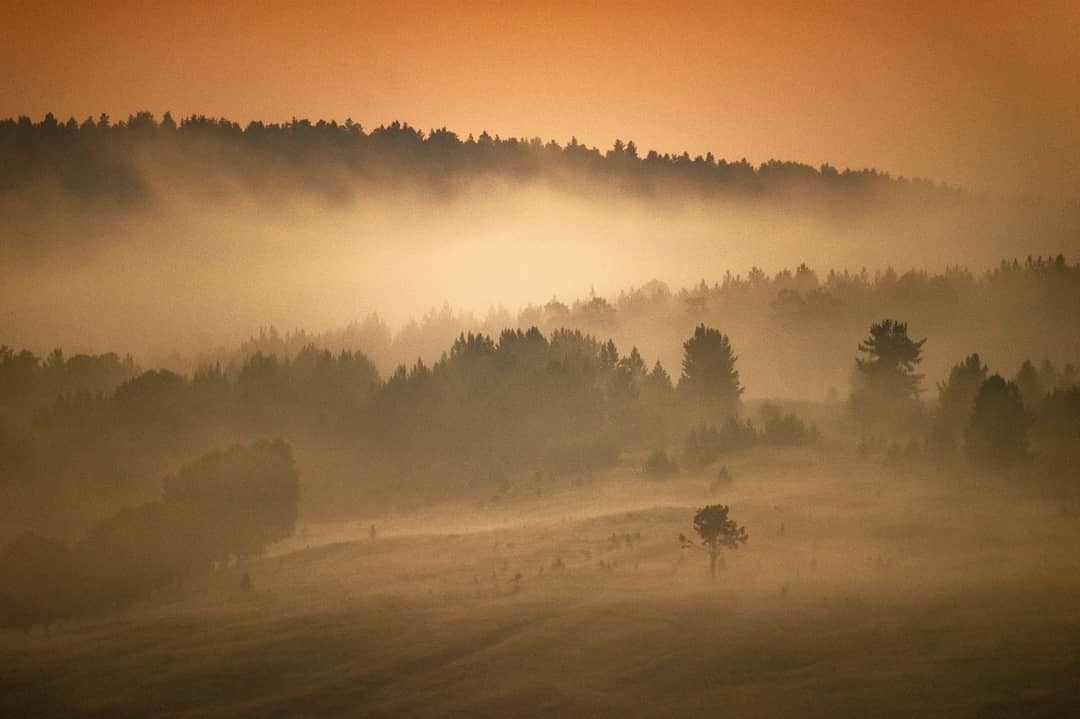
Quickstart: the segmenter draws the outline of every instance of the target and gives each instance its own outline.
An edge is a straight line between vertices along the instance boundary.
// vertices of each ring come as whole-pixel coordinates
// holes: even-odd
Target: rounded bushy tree
[[[708,553],[710,560],[710,576],[715,577],[720,551],[725,548],[738,549],[739,545],[747,543],[748,537],[746,530],[729,517],[729,506],[717,504],[704,507],[695,514],[693,521],[695,531],[700,538],[701,547]],[[684,547],[697,547],[684,535],[680,535],[680,541]]]
[[[209,542],[214,560],[234,556],[243,558],[258,555],[268,545],[292,535],[297,517],[299,496],[299,480],[290,446],[282,440],[256,442],[250,445],[235,445],[227,450],[211,452],[185,467],[176,475],[164,480],[164,498],[167,505],[182,507],[189,521],[198,522]]]

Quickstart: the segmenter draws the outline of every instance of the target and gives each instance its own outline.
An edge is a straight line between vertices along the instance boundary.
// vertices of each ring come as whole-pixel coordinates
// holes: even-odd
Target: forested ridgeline
[[[336,330],[318,333],[265,328],[232,349],[218,349],[187,357],[143,358],[51,352],[42,357],[28,351],[3,350],[0,395],[5,405],[32,408],[49,407],[58,396],[108,394],[149,365],[196,378],[215,367],[235,382],[250,359],[258,353],[281,362],[294,360],[312,347],[338,355],[347,352],[361,387],[369,383],[368,376],[390,377],[401,365],[411,366],[419,359],[432,366],[463,332],[498,337],[503,329],[536,327],[548,336],[562,327],[573,327],[593,336],[610,338],[620,347],[636,346],[642,354],[677,369],[683,341],[699,323],[723,328],[739,346],[742,375],[753,396],[816,400],[845,396],[850,386],[850,346],[870,323],[886,316],[903,317],[918,331],[935,339],[926,348],[922,369],[931,383],[945,379],[955,359],[976,348],[996,366],[1017,367],[1026,359],[1046,359],[1063,366],[1080,354],[1080,266],[1059,257],[1004,261],[982,274],[955,266],[937,274],[920,270],[879,272],[832,270],[823,276],[805,265],[770,275],[755,267],[745,275],[727,274],[721,281],[675,290],[657,280],[608,298],[596,295],[565,302],[555,299],[514,312],[498,307],[481,316],[455,311],[446,305],[395,329],[375,314]]]
[[[145,498],[151,478],[226,440],[278,436],[329,443],[352,452],[349,482],[359,486],[388,482],[394,492],[415,481],[450,494],[471,483],[495,482],[505,471],[527,466],[558,471],[614,461],[622,444],[649,443],[664,435],[661,421],[675,389],[662,366],[648,367],[636,349],[622,356],[612,344],[569,329],[546,335],[533,328],[527,332],[507,330],[497,338],[461,334],[442,358],[430,365],[419,360],[384,379],[364,354],[308,347],[291,358],[255,353],[232,375],[215,364],[187,376],[160,369],[138,373],[109,392],[72,391],[42,402],[65,363],[110,365],[111,359],[81,357],[66,361],[57,352],[44,362],[27,352],[2,351],[0,366],[7,390],[0,397],[0,456],[5,495],[22,504],[46,503],[57,516],[122,497]]]
[[[65,358],[58,351],[44,361],[27,352],[0,351],[0,475],[7,522],[73,538],[121,505],[156,501],[159,479],[207,450],[268,437],[283,437],[295,447],[309,507],[343,516],[446,499],[491,495],[523,472],[544,479],[586,475],[634,452],[654,453],[643,471],[663,475],[679,465],[701,471],[726,454],[760,445],[776,448],[827,440],[830,452],[856,452],[940,465],[964,456],[977,462],[990,458],[1000,466],[1036,458],[1053,459],[1046,476],[1058,477],[1080,441],[1080,381],[1075,363],[1038,359],[1009,367],[971,352],[955,355],[948,375],[934,386],[920,370],[923,354],[938,338],[921,338],[904,322],[887,319],[870,325],[842,342],[843,368],[852,379],[850,395],[811,405],[779,401],[748,412],[744,403],[746,358],[740,354],[739,337],[699,323],[680,343],[680,368],[670,373],[660,361],[577,330],[504,329],[497,337],[463,332],[433,364],[419,359],[384,378],[364,353],[307,347],[289,357],[255,351],[234,370],[213,364],[186,376],[162,369],[138,372],[130,362],[119,363],[134,375],[111,391],[72,390],[60,380],[68,365],[101,367],[104,375],[117,363],[111,356]],[[47,387],[70,389],[43,403]]]
[[[1048,491],[1074,504],[1080,496],[1073,469],[1080,456],[1080,373],[1075,365],[1025,361],[1015,372],[987,365],[977,352],[957,359],[930,404],[921,399],[929,384],[919,369],[929,338],[917,338],[901,320],[883,319],[847,344],[851,397],[814,406],[765,403],[751,413],[743,402],[742,360],[731,336],[700,323],[684,341],[677,381],[658,360],[649,364],[635,346],[628,351],[577,330],[504,329],[497,337],[463,332],[436,362],[400,366],[385,380],[364,353],[305,347],[289,357],[255,351],[232,372],[215,363],[186,376],[162,369],[141,372],[129,357],[51,354],[42,359],[27,351],[0,350],[0,542],[7,545],[0,553],[0,625],[32,626],[145,598],[202,570],[257,554],[294,531],[303,497],[312,516],[357,517],[436,501],[498,499],[524,478],[533,493],[568,476],[582,482],[627,455],[644,457],[639,474],[659,482],[685,470],[710,480],[710,492],[732,482],[724,459],[759,448],[770,453],[806,446],[829,461],[880,462],[902,472],[936,473],[954,483],[972,472],[1015,482],[1014,467],[1026,478],[1015,488]]]
[[[743,196],[808,194],[850,202],[883,196],[952,202],[962,197],[959,191],[924,180],[906,180],[873,170],[846,170],[773,160],[754,166],[744,159],[729,161],[709,155],[641,153],[633,142],[616,141],[606,153],[571,139],[565,145],[536,138],[502,138],[485,133],[464,138],[445,128],[425,131],[397,121],[367,131],[358,123],[297,119],[282,123],[251,122],[244,126],[226,119],[191,116],[176,122],[168,112],[159,121],[150,112],[141,112],[115,123],[105,114],[97,118],[58,120],[50,113],[37,123],[26,117],[0,121],[0,193],[39,188],[61,189],[82,198],[129,204],[150,200],[156,185],[186,186],[200,194],[238,187],[273,197],[302,188],[336,202],[353,197],[358,183],[381,188],[418,183],[443,192],[454,190],[470,177],[484,175],[519,180],[580,181],[592,191],[616,190],[663,195]]]
[[[395,330],[374,314],[341,329],[324,333],[284,332],[268,327],[231,351],[214,351],[169,366],[183,373],[217,363],[234,375],[253,353],[291,358],[309,345],[340,351],[362,351],[386,377],[400,364],[412,364],[419,357],[432,364],[463,330],[495,336],[505,327],[537,327],[547,334],[561,327],[574,327],[598,337],[611,337],[619,347],[633,346],[669,367],[678,367],[682,340],[700,323],[723,328],[738,344],[743,375],[753,396],[821,400],[829,393],[844,397],[850,384],[850,346],[871,322],[887,316],[901,317],[935,340],[927,346],[923,370],[932,382],[945,379],[952,363],[975,347],[996,366],[1017,367],[1027,358],[1048,359],[1062,365],[1080,356],[1080,266],[1061,257],[1010,259],[983,273],[955,266],[936,273],[920,270],[872,272],[835,270],[822,274],[805,265],[769,275],[755,267],[744,275],[727,274],[721,281],[675,290],[657,280],[608,298],[594,295],[567,302],[556,299],[512,313],[500,307],[481,317],[442,307]]]

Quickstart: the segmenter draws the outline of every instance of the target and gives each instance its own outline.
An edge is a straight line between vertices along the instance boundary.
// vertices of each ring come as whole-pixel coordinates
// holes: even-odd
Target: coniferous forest
[[[617,4],[388,5],[377,3],[90,4],[16,3],[0,18],[0,60],[11,72],[0,94],[0,717],[869,717],[1080,717],[1080,152],[1075,73],[1080,14],[1047,2],[1026,6]]]

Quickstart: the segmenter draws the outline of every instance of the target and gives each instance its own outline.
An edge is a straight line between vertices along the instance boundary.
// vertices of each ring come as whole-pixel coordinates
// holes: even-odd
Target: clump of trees
[[[931,439],[938,454],[948,454],[954,449],[966,430],[976,398],[988,375],[988,368],[975,352],[951,368],[947,380],[938,383],[938,406]]]
[[[299,498],[299,480],[290,446],[280,439],[236,446],[204,455],[165,480],[162,500],[124,509],[92,528],[85,538],[71,546],[25,532],[0,552],[0,621],[15,626],[42,624],[97,608],[134,601],[227,559],[254,557],[272,543],[290,536],[294,532]]]
[[[1029,359],[1024,360],[1012,381],[993,373],[977,353],[970,354],[950,369],[947,379],[938,383],[938,403],[928,421],[919,397],[923,376],[915,372],[926,340],[912,340],[905,322],[888,319],[871,325],[869,338],[858,346],[864,356],[856,359],[851,406],[860,421],[898,434],[880,444],[887,447],[890,462],[909,464],[931,458],[939,460],[952,457],[961,445],[969,461],[986,466],[1006,466],[1033,457],[1031,441],[1034,437],[1050,455],[1060,458],[1076,452],[1068,443],[1080,435],[1080,393],[1075,366],[1067,363],[1061,371],[1047,359],[1038,367]],[[1029,267],[1064,269],[1064,263],[1029,263]],[[859,447],[864,454],[873,447],[864,440]],[[919,433],[925,433],[925,444],[919,441]]]
[[[784,412],[780,407],[774,404],[768,403],[759,408],[763,423],[763,429],[760,435],[760,442],[769,447],[789,447],[802,445],[815,441],[819,435],[816,428],[808,425],[796,415]]]
[[[1043,437],[1066,442],[1080,439],[1080,385],[1073,384],[1070,388],[1058,387],[1046,395],[1041,403],[1037,429]]]
[[[699,322],[682,344],[682,372],[676,387],[659,359],[648,364],[636,346],[623,353],[613,339],[602,340],[581,330],[506,329],[496,335],[461,332],[433,364],[422,359],[396,368],[385,380],[366,354],[353,350],[300,346],[272,333],[251,345],[242,361],[206,364],[189,376],[162,368],[139,373],[135,364],[112,355],[80,359],[0,351],[0,441],[0,497],[44,514],[57,497],[92,497],[98,505],[124,506],[145,495],[163,458],[197,456],[223,432],[236,436],[285,436],[303,442],[315,437],[348,448],[349,458],[327,495],[335,513],[350,511],[341,496],[410,507],[474,489],[489,494],[518,472],[539,472],[543,477],[581,476],[616,463],[623,452],[677,447],[679,465],[692,471],[703,471],[730,453],[759,446],[774,448],[811,443],[819,437],[815,426],[775,405],[765,404],[753,422],[741,415],[742,376],[732,336]],[[1079,432],[1075,367],[1027,362],[1013,379],[1027,420],[988,399],[975,408],[989,371],[979,355],[967,356],[938,387],[938,409],[932,416],[919,397],[922,379],[917,372],[925,340],[912,340],[905,321],[887,320],[873,324],[856,362],[851,406],[859,423],[883,434],[897,462],[925,461],[922,438],[936,456],[984,456],[990,446],[1017,461],[1053,442],[1062,447]],[[1046,263],[1021,272],[1051,274],[1067,286],[1072,267]],[[151,508],[144,508],[116,525],[173,521],[168,511],[150,521]],[[807,289],[819,282],[811,270],[801,268],[789,281]],[[231,551],[242,553],[243,518],[238,518]],[[599,298],[593,298],[591,313],[609,314]],[[72,521],[68,541],[86,531]],[[1012,429],[990,440],[992,426]],[[753,283],[776,288],[762,273]],[[743,285],[732,280],[730,291],[739,296]],[[705,287],[702,297],[723,298]]]
[[[966,435],[966,447],[969,455],[978,462],[997,463],[1010,463],[1026,457],[1028,450],[1027,436],[1032,420],[1025,408],[1023,397],[1017,383],[1004,380],[1000,375],[995,374],[982,383],[976,396]]]
[[[118,386],[139,374],[139,367],[130,355],[123,358],[113,352],[99,355],[78,354],[68,357],[58,348],[42,358],[25,349],[17,352],[11,347],[0,345],[0,412],[34,412],[48,406],[61,396],[81,395],[96,396],[113,392]]]
[[[952,367],[946,380],[938,383],[938,405],[927,427],[926,447],[935,458],[950,457],[961,442],[970,461],[987,465],[1009,465],[1031,456],[1029,440],[1034,429],[1045,441],[1067,438],[1080,423],[1080,411],[1070,399],[1077,372],[1070,364],[1061,373],[1047,360],[1038,368],[1026,359],[1012,381],[990,371],[976,352]],[[885,320],[871,325],[869,338],[858,346],[864,356],[856,359],[851,406],[860,420],[882,426],[912,430],[925,415],[919,400],[923,376],[915,372],[926,340],[912,340],[905,321]],[[890,460],[909,463],[918,460],[923,453],[915,437],[910,437],[905,445],[895,439],[889,443]]]
[[[992,466],[1008,465],[1032,457],[1031,443],[1034,438],[1047,449],[1058,451],[1080,436],[1080,388],[1073,365],[1069,364],[1060,373],[1050,361],[1044,361],[1038,371],[1030,360],[1024,361],[1013,380],[1008,380],[999,374],[989,376],[989,370],[977,354],[972,354],[951,369],[948,380],[938,384],[938,406],[930,431],[928,444],[938,457],[951,455],[957,447],[962,445],[969,459],[980,464]]]
[[[163,504],[177,508],[183,516],[198,519],[197,533],[206,539],[205,558],[216,562],[232,556],[243,559],[261,554],[268,545],[286,538],[295,530],[300,492],[299,479],[291,447],[281,439],[246,445],[235,445],[225,450],[212,451],[182,468],[176,475],[166,478],[163,483]]]
[[[85,491],[87,479],[119,503],[146,490],[139,483],[160,454],[193,455],[222,430],[240,436],[323,436],[384,460],[392,468],[378,473],[387,493],[428,501],[468,486],[501,481],[513,471],[542,469],[549,476],[589,472],[615,463],[623,450],[661,445],[681,412],[679,398],[664,367],[656,361],[650,369],[636,347],[623,354],[611,340],[603,341],[577,330],[559,329],[547,335],[534,328],[503,331],[497,336],[461,333],[433,365],[421,360],[397,368],[385,381],[365,354],[348,350],[334,352],[309,345],[287,358],[256,351],[237,366],[208,365],[188,377],[163,368],[134,375],[107,394],[63,394],[41,410],[33,423],[23,411],[0,412],[0,448],[10,449],[0,461],[11,465],[14,477],[43,478],[56,492]]]
[[[722,457],[733,452],[748,449],[759,445],[774,448],[791,447],[807,444],[818,440],[818,431],[794,414],[786,413],[776,404],[767,403],[761,406],[762,430],[758,430],[750,419],[742,420],[732,414],[718,427],[707,423],[692,427],[686,436],[682,455],[684,464],[690,469],[701,470],[710,466]]]

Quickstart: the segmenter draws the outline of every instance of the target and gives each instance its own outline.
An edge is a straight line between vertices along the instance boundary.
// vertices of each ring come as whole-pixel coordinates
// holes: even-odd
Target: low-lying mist
[[[954,264],[979,272],[1007,258],[1060,253],[1073,258],[1080,221],[1076,208],[977,197],[928,184],[777,162],[760,167],[665,155],[640,158],[620,143],[609,152],[512,141],[463,142],[444,130],[427,136],[397,125],[367,134],[338,125],[321,141],[307,139],[295,125],[286,148],[276,153],[260,144],[256,130],[207,137],[196,117],[173,130],[138,115],[125,125],[4,125],[12,171],[1,184],[0,317],[6,343],[45,351],[60,343],[72,349],[129,352],[156,360],[234,344],[265,326],[323,332],[377,313],[395,329],[441,305],[475,315],[595,294],[608,297],[656,279],[683,288],[758,266],[770,274],[803,262],[818,269],[941,269]]]
[[[0,272],[0,716],[696,716],[709,706],[766,716],[1000,716],[1077,715],[1080,458],[1080,282],[1077,208],[988,197],[870,172],[656,155],[619,142],[609,151],[390,126],[374,130],[302,121],[275,126],[134,116],[125,124],[0,121]]]
[[[860,218],[837,219],[750,202],[660,204],[623,196],[583,197],[553,188],[491,182],[449,198],[426,198],[416,191],[362,197],[344,207],[295,198],[285,208],[231,198],[200,203],[180,197],[157,203],[153,209],[117,216],[59,210],[42,219],[15,215],[13,233],[48,234],[44,249],[6,251],[0,294],[6,338],[12,343],[46,349],[61,340],[87,350],[117,349],[157,357],[231,344],[265,326],[326,331],[377,312],[395,327],[447,303],[457,310],[482,315],[495,306],[515,310],[556,297],[568,301],[592,292],[605,296],[658,279],[679,288],[758,266],[770,274],[803,261],[813,267],[881,270],[887,267],[941,269],[954,264],[980,271],[1006,257],[1071,251],[1062,237],[1031,244],[990,217],[974,219],[963,210],[906,218],[881,210]]]

